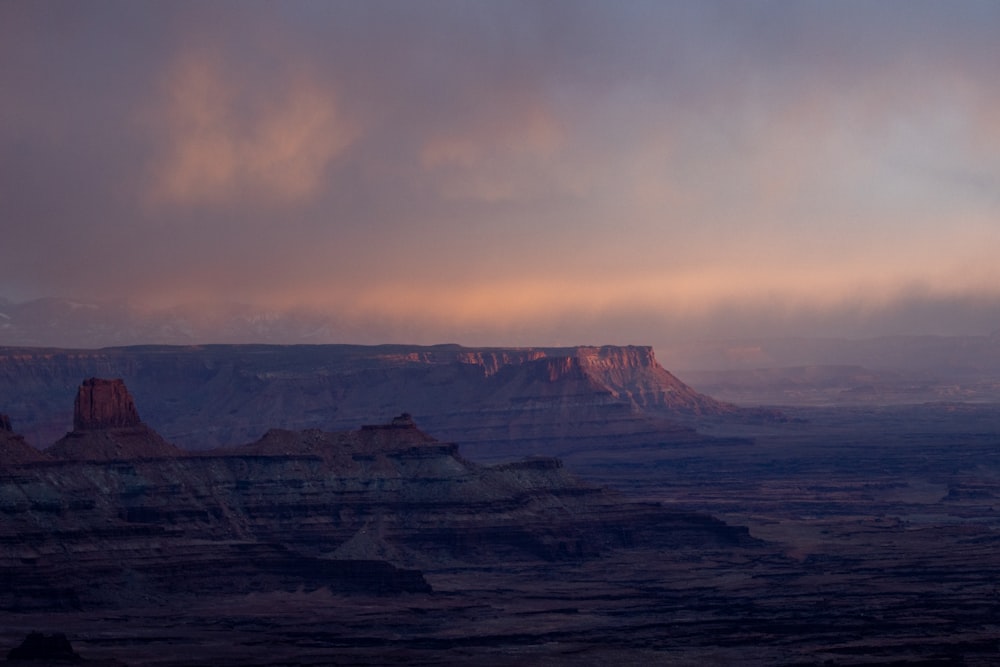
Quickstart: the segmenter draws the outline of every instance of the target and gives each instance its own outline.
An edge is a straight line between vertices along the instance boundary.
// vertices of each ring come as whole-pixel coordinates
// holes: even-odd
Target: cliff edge
[[[621,434],[657,434],[654,444],[677,437],[692,441],[691,420],[742,415],[741,409],[695,391],[663,367],[649,346],[593,346],[517,348],[469,348],[456,345],[414,346],[294,345],[210,345],[182,347],[153,346],[78,350],[0,348],[0,400],[30,442],[41,447],[67,433],[67,387],[75,387],[81,377],[117,377],[144,398],[141,423],[123,385],[109,380],[86,386],[72,420],[74,433],[99,432],[148,424],[167,439],[189,450],[209,449],[257,439],[270,428],[342,430],[409,412],[429,431],[494,458],[517,457],[528,451],[566,457],[578,438],[624,446]]]

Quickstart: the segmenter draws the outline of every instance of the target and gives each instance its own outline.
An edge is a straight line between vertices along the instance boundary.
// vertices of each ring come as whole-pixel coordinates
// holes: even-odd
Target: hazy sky
[[[791,334],[986,333],[1000,325],[1000,2],[567,1],[139,2],[2,0],[0,9],[0,296],[17,301],[43,296],[126,300],[141,307],[240,302],[277,310],[289,307],[326,309],[358,324],[391,322],[407,341],[482,344],[652,342],[677,337]]]

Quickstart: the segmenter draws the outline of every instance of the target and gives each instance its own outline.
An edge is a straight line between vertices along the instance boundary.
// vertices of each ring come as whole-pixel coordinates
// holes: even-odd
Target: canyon
[[[3,458],[0,465],[0,610],[9,614],[105,612],[237,596],[310,593],[375,596],[434,593],[423,573],[465,568],[527,567],[559,561],[585,562],[620,549],[753,548],[757,543],[744,528],[730,526],[704,513],[671,512],[658,503],[632,502],[602,487],[574,479],[556,458],[536,458],[488,467],[459,457],[457,445],[438,441],[417,428],[409,413],[351,431],[269,429],[259,440],[239,446],[189,454],[169,444],[142,421],[123,380],[88,378],[78,387],[73,417],[74,429],[36,456],[3,415]]]
[[[407,412],[436,437],[458,443],[466,454],[477,460],[509,460],[536,453],[570,458],[589,449],[603,449],[612,435],[620,451],[670,442],[703,440],[690,421],[707,416],[749,419],[775,417],[715,400],[692,389],[661,366],[650,347],[468,348],[457,346],[297,346],[223,345],[182,347],[154,346],[83,350],[0,348],[0,403],[30,443],[43,448],[66,432],[73,419],[70,408],[78,382],[88,377],[122,378],[141,403],[146,422],[168,441],[191,451],[247,442],[260,437],[268,428],[344,430]]]
[[[219,347],[92,350],[3,349],[4,404],[0,421],[0,646],[16,647],[34,631],[66,634],[76,652],[95,665],[569,664],[792,665],[992,665],[1000,655],[1000,514],[1000,411],[995,404],[953,402],[844,406],[739,407],[698,394],[660,366],[650,348],[293,347]],[[224,425],[183,443],[160,433],[161,424],[180,436],[214,420]],[[33,446],[47,423],[53,435],[44,451]],[[25,415],[35,419],[31,439],[18,434]],[[253,417],[253,426],[240,432],[239,419]],[[428,421],[460,437],[443,437]],[[269,427],[257,412],[278,418]]]

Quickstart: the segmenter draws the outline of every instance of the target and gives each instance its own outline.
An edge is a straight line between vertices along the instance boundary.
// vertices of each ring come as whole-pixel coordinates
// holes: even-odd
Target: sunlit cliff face
[[[993,32],[1000,10],[990,4],[845,3],[775,8],[734,3],[589,5],[585,3],[313,4],[115,7],[47,10],[17,1],[0,8],[0,78],[7,110],[1,132],[0,219],[6,220],[0,257],[0,297],[119,297],[149,308],[240,302],[278,310],[302,307],[354,321],[360,336],[373,321],[422,340],[474,334],[501,343],[511,336],[643,341],[652,329],[718,336],[745,333],[828,333],[832,326],[856,335],[908,330],[939,331],[944,311],[956,331],[984,327],[983,309],[999,299],[1000,217],[1000,85],[988,64],[1000,59]]]

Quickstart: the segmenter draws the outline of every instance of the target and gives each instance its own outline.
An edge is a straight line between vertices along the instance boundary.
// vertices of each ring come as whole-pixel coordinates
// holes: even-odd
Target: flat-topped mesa
[[[409,413],[403,413],[386,423],[363,425],[354,431],[341,431],[270,429],[257,441],[234,448],[215,451],[219,454],[228,455],[273,456],[318,456],[339,469],[356,468],[350,461],[373,460],[380,456],[425,458],[438,456],[457,457],[457,445],[449,442],[441,442],[419,429]]]
[[[79,388],[76,396],[74,408],[74,431],[81,431],[136,427],[142,424],[133,400],[122,379],[104,379],[93,377],[84,381]]]
[[[214,345],[207,346],[110,348],[100,351],[0,349],[0,403],[33,404],[37,406],[15,424],[31,442],[46,443],[64,435],[65,388],[92,376],[123,378],[129,388],[147,388],[135,400],[143,405],[142,420],[181,438],[190,449],[207,449],[255,440],[269,427],[291,425],[305,429],[341,430],[356,427],[375,415],[389,417],[407,408],[421,425],[442,438],[467,444],[480,443],[499,459],[533,451],[565,455],[566,449],[551,449],[553,438],[595,437],[595,426],[609,445],[614,430],[649,433],[650,419],[670,421],[739,416],[743,411],[697,392],[662,367],[649,346],[590,346],[527,348],[467,348],[456,345],[424,346],[390,345],[380,346],[318,345],[290,346]],[[81,406],[76,431],[108,425],[105,416]],[[92,398],[99,398],[100,388],[90,387]]]

